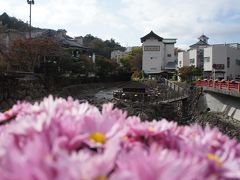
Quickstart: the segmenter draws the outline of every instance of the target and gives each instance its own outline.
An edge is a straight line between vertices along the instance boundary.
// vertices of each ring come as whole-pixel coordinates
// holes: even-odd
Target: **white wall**
[[[239,49],[232,47],[228,47],[227,45],[226,49],[227,47],[227,57],[231,58],[230,59],[230,67],[225,69],[227,70],[227,76],[230,78],[234,79],[239,75],[240,77],[240,64],[239,66],[236,62],[237,59],[240,60],[240,49]]]
[[[147,40],[143,42],[143,58],[142,69],[143,69],[145,73],[149,74],[154,73],[159,73],[163,71],[168,63],[169,62],[173,62],[176,60],[176,56],[174,54],[174,43],[171,43],[169,42],[165,44],[165,43],[161,41],[161,42],[156,39],[147,39]],[[160,51],[145,51],[145,47],[147,46],[158,46],[160,47]],[[168,57],[168,55],[169,54],[172,56]]]
[[[164,44],[155,39],[149,39],[143,42],[143,60],[142,69],[143,69],[145,73],[149,74],[154,73],[159,73],[163,70],[160,69],[164,68]],[[147,46],[160,46],[160,51],[144,51],[144,47]]]
[[[184,57],[184,53],[186,52],[179,52],[178,55],[178,63],[177,67],[179,68],[183,67]]]
[[[229,79],[227,78],[234,79],[239,75],[240,75],[240,65],[237,65],[236,60],[236,59],[240,59],[240,50],[236,48],[228,46],[229,45],[220,44],[222,45],[214,45],[210,47],[206,48],[204,48],[204,58],[209,57],[210,59],[210,61],[208,62],[204,61],[204,71],[213,71],[212,65],[215,64],[224,64],[224,69],[220,69],[220,71],[224,71],[225,72],[224,77],[224,79]],[[228,56],[230,59],[230,67],[227,67],[227,60]],[[214,70],[217,71],[219,70]]]
[[[165,44],[165,66],[168,62],[172,62],[176,60],[176,58],[174,54],[174,44]],[[172,56],[170,57],[168,57],[168,54]]]
[[[212,48],[213,50],[212,46],[210,47],[204,48],[204,71],[212,71],[212,63],[213,65],[212,60]],[[209,62],[206,62],[206,58],[209,58]]]
[[[204,49],[204,59],[205,57],[204,64],[204,71],[209,71],[213,72],[212,77],[210,78],[214,78],[214,75],[216,79],[218,78],[222,78],[226,79],[226,69],[227,65],[226,46],[224,45],[214,45],[210,47]],[[215,69],[215,73],[214,74],[213,64],[224,64],[224,69]],[[206,62],[206,58],[209,57],[210,61],[211,62]],[[217,72],[220,71],[225,72],[224,74],[222,73]]]
[[[192,65],[196,67],[197,67],[197,49],[193,49],[189,50],[189,65],[192,66]],[[194,61],[192,64],[191,59],[194,59]]]
[[[184,66],[189,66],[189,52],[179,52],[178,55],[178,68],[180,68]],[[180,62],[181,60],[181,64]]]

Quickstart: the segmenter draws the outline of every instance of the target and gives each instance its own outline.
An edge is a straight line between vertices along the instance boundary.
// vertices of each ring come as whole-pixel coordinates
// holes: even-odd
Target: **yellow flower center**
[[[9,113],[13,110],[11,109],[9,109],[5,111],[5,113]]]
[[[149,127],[148,130],[150,132],[155,132],[156,131],[153,127]]]
[[[91,133],[89,137],[89,138],[95,142],[103,144],[106,142],[106,138],[104,134],[99,132],[94,132],[96,133]]]
[[[46,155],[45,153],[44,159],[48,161],[50,161],[54,158],[48,153]]]
[[[207,153],[209,154],[207,156],[209,160],[215,161],[217,165],[221,167],[223,164],[219,157],[218,157],[215,155],[211,153]]]
[[[128,141],[129,139],[127,135],[122,138],[124,141]]]
[[[108,178],[104,176],[99,176],[94,179],[95,180],[108,180]]]

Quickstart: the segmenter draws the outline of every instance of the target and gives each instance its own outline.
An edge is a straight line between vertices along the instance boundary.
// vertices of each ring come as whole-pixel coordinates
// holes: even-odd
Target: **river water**
[[[115,88],[104,89],[99,91],[96,93],[95,93],[94,97],[98,99],[106,99],[110,100],[113,99],[113,91],[117,90],[119,89],[115,87]]]

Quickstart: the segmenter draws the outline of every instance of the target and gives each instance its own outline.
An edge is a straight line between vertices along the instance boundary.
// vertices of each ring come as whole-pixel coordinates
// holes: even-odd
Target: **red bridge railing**
[[[218,89],[226,89],[230,91],[233,90],[240,92],[240,81],[222,81],[214,80],[216,81],[212,80],[199,80],[197,81],[196,82],[196,86],[203,87],[208,87]]]

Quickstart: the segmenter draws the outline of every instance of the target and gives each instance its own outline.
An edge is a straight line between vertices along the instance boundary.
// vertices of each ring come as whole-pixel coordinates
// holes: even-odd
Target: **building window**
[[[182,64],[182,61],[179,61],[179,65],[181,68]]]
[[[240,59],[236,59],[236,65],[240,65]]]
[[[77,50],[73,50],[72,53],[72,57],[79,58],[80,56],[80,52]]]
[[[167,54],[167,57],[171,57],[171,54]]]
[[[195,59],[193,58],[191,59],[190,60],[190,64],[194,64],[195,63]]]
[[[157,57],[150,57],[151,60],[157,59]]]
[[[204,57],[204,62],[207,62],[205,63],[210,62],[210,57]]]
[[[224,69],[224,64],[213,64],[212,67],[214,69],[219,69],[217,70],[221,69]]]
[[[144,51],[160,51],[160,46],[144,46]]]
[[[227,57],[227,68],[230,68],[230,57]]]
[[[157,70],[157,68],[149,68],[152,70]]]

